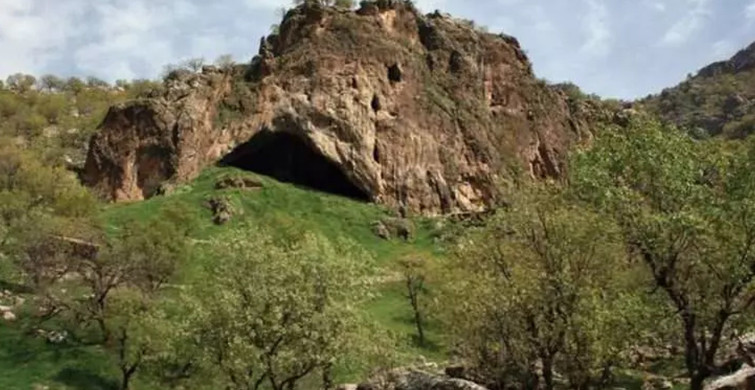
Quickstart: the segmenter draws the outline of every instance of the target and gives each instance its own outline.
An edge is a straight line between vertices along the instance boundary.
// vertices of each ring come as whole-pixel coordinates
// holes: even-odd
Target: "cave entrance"
[[[272,177],[280,181],[290,183],[320,191],[348,197],[363,201],[370,201],[370,196],[352,183],[340,169],[332,162],[309,146],[300,138],[287,132],[263,130],[256,134],[247,142],[237,147],[220,161],[221,165],[230,166]]]

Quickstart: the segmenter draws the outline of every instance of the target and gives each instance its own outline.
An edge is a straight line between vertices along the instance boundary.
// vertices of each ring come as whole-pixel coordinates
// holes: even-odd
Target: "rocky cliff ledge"
[[[165,91],[159,96],[111,108],[98,134],[92,138],[84,175],[85,181],[106,197],[114,201],[139,200],[155,195],[164,181],[183,182],[195,178],[203,167],[220,162],[318,189],[338,193],[428,215],[482,210],[496,202],[498,182],[518,170],[534,177],[559,176],[568,147],[590,136],[585,125],[570,109],[566,96],[536,79],[525,53],[513,37],[482,32],[470,24],[439,13],[421,15],[408,3],[385,0],[365,3],[356,11],[322,6],[309,2],[287,12],[278,32],[262,40],[260,51],[250,65],[223,70],[207,66],[201,73],[175,72],[166,79]]]

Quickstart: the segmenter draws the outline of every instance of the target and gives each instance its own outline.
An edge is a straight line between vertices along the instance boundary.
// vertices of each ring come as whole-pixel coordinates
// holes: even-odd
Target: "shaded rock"
[[[392,236],[391,237],[391,233],[386,226],[382,221],[380,221],[373,224],[373,230],[374,234],[381,238],[385,240],[390,240]]]
[[[250,177],[240,176],[232,176],[230,177],[225,177],[218,180],[215,185],[215,188],[219,190],[230,189],[258,189],[263,187],[262,183],[260,181]]]
[[[213,222],[217,225],[223,225],[230,221],[234,215],[234,210],[231,204],[230,200],[224,197],[213,197],[207,201],[206,205],[211,211],[213,215]]]
[[[15,321],[17,318],[15,314],[11,311],[4,311],[3,313],[2,311],[2,316],[3,320],[10,322]]]
[[[414,226],[410,220],[402,218],[385,218],[372,224],[373,225],[373,232],[379,237],[388,240],[395,238],[398,238],[407,241],[411,240],[414,234]]]
[[[724,373],[730,373],[738,370],[741,366],[746,365],[755,367],[755,333],[749,333],[744,335],[733,338],[722,345],[716,358],[716,366],[721,367]]]
[[[397,369],[373,379],[358,386],[357,390],[485,390],[485,388],[472,382],[466,380],[449,377],[439,373],[435,373],[413,369]]]
[[[715,379],[712,382],[705,386],[705,390],[755,390],[755,368],[747,366],[733,374]]]
[[[644,381],[642,386],[642,390],[671,390],[674,386],[672,382],[666,378],[662,377],[650,377]]]

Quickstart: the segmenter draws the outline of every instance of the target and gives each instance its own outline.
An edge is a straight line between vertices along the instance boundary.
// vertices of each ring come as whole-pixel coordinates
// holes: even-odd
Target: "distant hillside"
[[[648,98],[642,102],[650,110],[664,119],[686,129],[698,137],[722,135],[731,138],[742,138],[755,132],[755,42],[745,49],[740,51],[729,60],[714,63],[703,68],[694,76],[689,78],[675,87],[666,89],[658,95]]]
[[[18,73],[10,76],[4,81],[0,81],[0,138],[13,138],[18,146],[34,148],[53,163],[63,163],[71,167],[79,167],[83,164],[89,138],[95,133],[111,105],[145,95],[160,85],[146,80],[120,81],[115,85],[110,85],[102,80],[91,78],[84,80],[74,77],[65,79],[52,75],[45,75],[37,78],[31,75]]]

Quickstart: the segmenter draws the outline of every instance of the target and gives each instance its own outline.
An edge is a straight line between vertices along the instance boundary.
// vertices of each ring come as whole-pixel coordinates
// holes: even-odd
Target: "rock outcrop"
[[[206,166],[220,162],[319,189],[425,214],[480,211],[497,202],[499,182],[517,171],[536,177],[560,176],[568,147],[590,137],[583,120],[573,114],[564,94],[537,80],[526,56],[515,38],[478,31],[470,24],[439,13],[422,16],[409,3],[385,0],[364,3],[358,11],[321,6],[309,1],[287,13],[278,33],[263,39],[258,56],[248,65],[227,69],[205,68],[201,73],[177,72],[166,79],[166,93],[154,98],[112,107],[91,143],[83,178],[107,198],[117,201],[139,200],[155,195],[164,181],[181,182],[193,179]]]
[[[664,120],[688,131],[696,137],[720,136],[738,139],[755,133],[755,42],[727,60],[714,63],[703,68],[696,74],[672,88],[664,89],[660,94],[646,98],[641,103]]]
[[[426,370],[414,369],[395,369],[358,385],[356,390],[486,390],[486,388],[467,380],[455,378],[439,373],[434,373]]]
[[[730,375],[718,378],[706,385],[705,390],[755,390],[755,368],[749,366],[745,366],[738,371]]]

